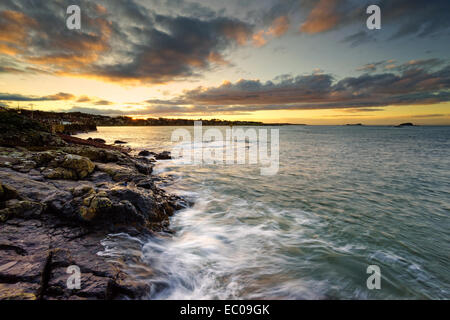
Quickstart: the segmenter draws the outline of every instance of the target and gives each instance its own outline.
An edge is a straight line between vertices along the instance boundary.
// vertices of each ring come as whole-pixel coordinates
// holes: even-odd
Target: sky
[[[0,106],[38,110],[71,112],[76,111],[114,116],[125,115],[140,118],[158,117],[177,118],[247,120],[277,123],[284,122],[323,125],[358,123],[373,125],[387,125],[409,122],[425,125],[450,125],[450,1],[444,0],[162,0],[77,0],[2,0],[0,4]],[[368,6],[376,4],[381,8],[381,29],[368,30],[366,23]],[[81,30],[69,30],[65,24],[69,16],[66,11],[69,5],[78,5],[81,10]]]

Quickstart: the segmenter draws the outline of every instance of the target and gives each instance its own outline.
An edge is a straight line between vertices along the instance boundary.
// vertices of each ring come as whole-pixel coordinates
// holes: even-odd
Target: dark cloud
[[[413,118],[434,118],[441,117],[450,116],[450,114],[421,114],[423,115],[418,115],[410,116]]]
[[[200,17],[178,15],[174,16],[158,14],[136,1],[121,1],[117,0],[96,2],[84,0],[73,1],[65,0],[40,2],[38,7],[33,0],[6,0],[0,4],[0,26],[2,30],[0,38],[0,54],[17,57],[29,67],[58,75],[67,75],[100,78],[114,81],[160,83],[181,79],[197,75],[201,70],[205,70],[216,64],[225,64],[225,51],[233,46],[246,44],[253,34],[253,26],[233,18],[210,15],[206,18],[206,10]],[[70,3],[80,5],[82,12],[82,29],[78,31],[68,30],[65,26],[65,10]],[[27,69],[8,68],[3,67],[0,72],[19,72]]]
[[[84,107],[74,106],[69,109],[62,109],[58,111],[61,112],[78,112],[99,115],[120,116],[125,115],[123,111],[119,110],[111,109],[104,109],[92,108]]]
[[[398,26],[391,38],[398,38],[408,36],[428,37],[433,35],[444,34],[450,29],[450,1],[446,0],[435,0],[431,1],[423,0],[398,0],[394,1],[388,0],[382,0],[378,2],[381,9],[382,7],[382,16],[386,24],[394,24]]]
[[[203,113],[208,114],[219,113],[248,112],[274,110],[304,110],[341,108],[357,112],[356,109],[367,111],[382,111],[378,107],[397,105],[435,104],[450,101],[450,66],[445,66],[439,69],[435,69],[436,64],[425,60],[420,63],[410,64],[416,66],[409,68],[398,68],[397,72],[383,73],[366,73],[357,77],[348,77],[338,81],[328,74],[318,74],[299,76],[295,77],[284,75],[273,81],[263,82],[256,80],[241,80],[235,83],[228,82],[218,87],[206,88],[201,87],[187,92],[178,98],[166,101],[160,100],[149,100],[149,110],[161,113],[165,112],[169,114],[180,113]],[[384,65],[392,61],[388,60],[377,64]]]
[[[91,98],[87,96],[81,96],[81,98],[80,96],[76,102],[81,103],[91,102]]]
[[[38,101],[60,101],[71,100],[75,98],[75,96],[71,94],[67,93],[58,93],[54,95],[44,96],[38,97],[40,96],[29,96],[18,94],[17,94],[0,93],[0,101],[13,101],[18,102],[33,101],[37,102]]]
[[[311,1],[302,1],[302,8],[310,7],[306,18],[300,26],[300,31],[304,33],[313,34],[321,33],[339,29],[351,25],[359,25],[359,31],[354,32],[343,39],[343,42],[356,46],[370,42],[374,42],[375,38],[374,34],[381,35],[381,31],[386,38],[393,39],[398,39],[404,37],[419,37],[444,36],[448,37],[448,33],[450,29],[450,1],[446,0],[394,0],[316,0],[313,6],[310,6]],[[381,8],[382,30],[379,32],[367,32],[365,22],[367,18],[366,9],[370,5],[377,5]]]
[[[94,104],[94,105],[101,106],[112,105],[113,103],[109,101],[105,100],[98,100],[100,101],[96,101]]]
[[[377,41],[377,40],[374,35],[370,33],[364,30],[363,30],[348,36],[344,38],[341,42],[346,43],[348,43],[351,47],[355,47],[365,43],[369,43],[370,42],[372,43]]]

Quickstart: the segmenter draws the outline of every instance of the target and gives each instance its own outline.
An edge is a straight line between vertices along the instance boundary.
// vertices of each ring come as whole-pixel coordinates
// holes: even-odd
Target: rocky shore
[[[186,207],[188,203],[180,198],[166,193],[155,184],[158,178],[152,175],[154,160],[140,156],[134,157],[120,151],[86,145],[70,144],[58,137],[42,130],[38,124],[24,118],[16,117],[12,121],[0,114],[0,214],[0,299],[137,299],[145,297],[151,289],[149,284],[135,279],[115,263],[97,254],[104,249],[100,242],[109,234],[122,232],[139,237],[146,237],[169,228],[169,219],[176,211]],[[68,289],[66,283],[69,276],[67,268],[74,265],[80,267],[82,284],[80,289]]]

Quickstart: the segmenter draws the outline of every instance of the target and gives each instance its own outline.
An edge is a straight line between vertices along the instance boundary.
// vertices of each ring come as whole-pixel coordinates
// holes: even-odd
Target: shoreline
[[[178,196],[170,195],[155,184],[162,179],[153,174],[154,160],[106,148],[100,148],[89,145],[69,144],[58,136],[34,129],[28,133],[17,127],[15,131],[3,131],[1,141],[10,140],[20,132],[25,139],[20,146],[0,146],[0,256],[0,300],[127,299],[139,299],[148,296],[151,285],[136,279],[122,270],[119,263],[112,262],[97,254],[105,249],[100,242],[113,233],[126,233],[135,237],[144,238],[161,231],[169,231],[169,218],[177,211],[190,206],[188,202]],[[70,275],[67,271],[68,266],[77,266],[81,270],[81,289],[68,289],[66,283]]]

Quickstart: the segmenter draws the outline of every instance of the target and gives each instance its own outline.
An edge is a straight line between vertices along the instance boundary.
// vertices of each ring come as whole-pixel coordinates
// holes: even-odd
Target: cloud
[[[96,3],[85,0],[75,1],[82,9],[82,29],[78,31],[68,30],[65,26],[65,16],[60,8],[65,8],[74,1],[64,0],[56,2],[46,1],[36,7],[33,0],[6,0],[0,4],[0,24],[2,31],[0,38],[0,54],[16,57],[21,63],[55,75],[99,78],[110,81],[137,83],[163,83],[198,76],[200,71],[209,69],[216,64],[223,65],[226,60],[222,57],[226,51],[234,46],[249,44],[253,34],[253,26],[234,18],[216,16],[202,17],[159,14],[135,1],[100,1]],[[16,72],[16,70],[3,68],[2,72]]]
[[[286,16],[280,16],[274,20],[267,33],[274,36],[279,37],[283,35],[289,30],[290,24],[289,18]]]
[[[358,31],[346,36],[343,42],[348,42],[353,46],[357,46],[374,40],[376,38],[364,30],[360,28],[365,26],[365,20],[367,16],[365,10],[370,5],[378,5],[382,13],[382,25],[383,35],[390,39],[399,39],[405,37],[417,37],[421,38],[430,37],[444,36],[448,37],[448,33],[450,29],[450,20],[447,13],[450,12],[450,2],[447,0],[436,0],[432,1],[420,0],[398,0],[394,1],[390,0],[320,0],[313,2],[316,4],[311,7],[306,19],[300,26],[300,32],[308,34],[316,34],[340,29],[352,25],[359,25]],[[307,8],[310,1],[305,0],[301,2],[302,8]]]
[[[434,118],[450,116],[450,114],[420,114],[422,115],[418,115],[410,116],[413,118]]]
[[[395,72],[385,73],[366,73],[357,77],[347,77],[337,81],[332,75],[323,73],[298,76],[294,77],[287,75],[280,76],[272,81],[262,82],[258,80],[240,80],[234,83],[226,82],[217,87],[200,87],[186,92],[180,97],[170,100],[147,100],[149,111],[165,112],[169,114],[180,113],[202,113],[206,114],[227,113],[241,113],[274,110],[288,110],[341,109],[347,109],[351,112],[364,111],[381,111],[380,107],[400,105],[427,105],[450,101],[450,66],[446,65],[437,70],[432,63],[423,61],[419,64],[414,64],[415,68],[399,69]],[[382,65],[393,61],[387,60],[377,64]]]
[[[322,32],[327,31],[335,27],[338,23],[340,18],[337,13],[338,1],[336,0],[320,0],[310,13],[307,18],[306,22],[303,23],[300,28],[300,31],[306,33],[313,34]]]
[[[106,109],[92,108],[84,107],[74,106],[69,109],[62,109],[58,111],[63,112],[78,112],[96,115],[120,116],[121,116],[125,115],[124,111],[120,110],[112,109]]]
[[[344,112],[349,113],[353,113],[370,112],[375,112],[384,111],[384,109],[380,108],[357,108],[355,109],[349,109],[343,110]]]
[[[98,100],[100,101],[96,101],[94,104],[94,105],[101,106],[112,105],[113,103],[109,101],[105,100]]]
[[[93,98],[86,96],[76,97],[75,95],[68,93],[61,92],[56,94],[44,96],[25,95],[19,94],[0,93],[0,101],[19,102],[32,102],[55,101],[75,101],[79,103],[90,103],[96,106],[105,106],[112,105],[115,103],[105,100]]]
[[[62,101],[71,100],[75,98],[75,96],[71,94],[67,93],[61,93],[63,92],[52,95],[46,96],[29,96],[18,94],[0,93],[0,101],[12,101],[16,102],[35,101]]]
[[[81,96],[81,98],[80,96],[76,102],[81,103],[91,102],[91,98],[87,96]]]
[[[378,41],[377,40],[373,35],[364,30],[365,31],[360,31],[351,35],[348,36],[341,40],[342,43],[346,43],[350,44],[351,47],[355,47],[365,43],[374,42]]]
[[[252,37],[253,45],[257,47],[261,47],[267,44],[268,40],[267,38],[280,37],[284,35],[289,29],[290,25],[289,18],[286,16],[280,16],[274,20],[270,26],[267,30],[262,29],[254,33]]]

